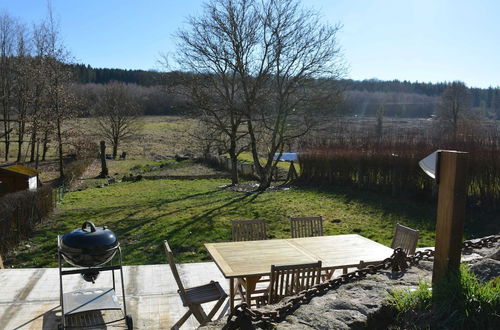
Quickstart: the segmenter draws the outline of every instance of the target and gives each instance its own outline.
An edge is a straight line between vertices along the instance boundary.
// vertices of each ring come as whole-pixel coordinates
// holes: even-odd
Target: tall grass
[[[299,158],[301,169],[301,179],[306,182],[324,182],[332,184],[346,184],[388,192],[394,195],[407,194],[430,196],[436,191],[435,182],[424,174],[418,165],[418,161],[437,149],[450,149],[470,152],[470,158],[468,176],[468,200],[476,204],[493,206],[500,205],[500,140],[494,127],[484,127],[477,131],[463,131],[458,140],[453,141],[442,136],[417,129],[400,132],[395,128],[388,130],[382,135],[377,135],[371,130],[345,131],[328,138],[311,140],[303,146]]]

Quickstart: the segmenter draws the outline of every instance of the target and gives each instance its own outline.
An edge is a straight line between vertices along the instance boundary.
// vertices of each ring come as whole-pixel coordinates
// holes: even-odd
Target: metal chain
[[[285,304],[270,311],[261,311],[257,309],[253,309],[246,303],[242,303],[236,306],[229,316],[224,329],[230,330],[235,329],[253,329],[253,322],[262,322],[266,323],[279,322],[301,305],[309,302],[312,298],[323,294],[344,284],[353,282],[364,278],[368,275],[371,275],[384,270],[392,269],[392,271],[405,271],[410,267],[422,260],[426,260],[434,256],[434,250],[428,249],[422,251],[418,251],[412,256],[407,256],[405,252],[400,248],[396,248],[391,256],[380,263],[361,268],[321,283],[300,292],[296,295],[288,298]],[[500,235],[494,235],[477,240],[464,241],[462,244],[463,249],[480,249],[500,240]]]

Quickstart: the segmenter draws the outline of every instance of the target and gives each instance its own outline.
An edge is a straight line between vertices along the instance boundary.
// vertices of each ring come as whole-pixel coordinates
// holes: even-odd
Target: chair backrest
[[[290,218],[291,226],[291,232],[292,238],[306,237],[321,236],[323,235],[323,220],[321,216],[317,216],[315,217],[308,217]]]
[[[232,220],[232,235],[233,241],[242,241],[263,240],[267,239],[266,224],[265,220]]]
[[[415,252],[419,236],[419,231],[410,228],[402,225],[398,223],[396,226],[395,232],[391,247],[394,248],[400,247],[408,255],[413,255]]]
[[[173,275],[177,284],[179,291],[180,294],[184,297],[185,297],[185,290],[177,270],[174,260],[173,254],[167,240],[164,240],[164,245],[167,258],[169,264]]]
[[[268,302],[270,304],[276,303],[283,299],[284,297],[296,294],[301,291],[312,287],[320,282],[321,270],[322,265],[321,261],[313,263],[285,265],[272,265],[271,269]]]

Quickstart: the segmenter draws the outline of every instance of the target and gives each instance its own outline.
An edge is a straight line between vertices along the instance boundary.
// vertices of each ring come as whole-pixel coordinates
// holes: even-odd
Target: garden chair
[[[395,232],[391,247],[394,248],[400,247],[408,255],[414,255],[416,249],[419,236],[419,231],[410,228],[402,225],[398,223],[396,225]]]
[[[285,265],[271,265],[270,284],[267,299],[267,304],[273,304],[278,302],[287,296],[290,296],[299,293],[299,292],[312,287],[320,282],[322,262],[318,261],[319,262],[312,263]]]
[[[192,288],[185,288],[182,283],[175,264],[172,252],[167,241],[165,239],[164,244],[165,250],[170,267],[178,286],[178,291],[184,307],[188,307],[188,310],[181,318],[171,329],[179,329],[189,317],[192,313],[202,326],[203,325],[210,321],[217,311],[220,308],[227,296],[227,295],[218,282],[211,281],[210,283]],[[208,302],[212,302],[217,301],[216,305],[212,309],[207,316],[201,305]]]
[[[321,216],[314,217],[308,217],[290,218],[291,226],[291,232],[292,238],[306,237],[323,236],[323,220]]]
[[[244,241],[259,240],[263,240],[267,239],[267,228],[265,220],[232,220],[232,235],[233,241]]]
[[[232,220],[232,235],[233,241],[242,241],[263,240],[267,240],[267,223],[263,220],[256,219],[254,220]],[[265,292],[267,292],[267,288],[261,288],[253,291],[251,296],[247,297],[246,293],[247,287],[247,282],[242,278],[238,278],[235,282],[235,291],[239,292],[242,300],[251,300],[247,302],[251,305],[251,301],[255,300]],[[258,283],[270,282],[268,276],[261,278],[256,282],[261,287],[263,286]]]

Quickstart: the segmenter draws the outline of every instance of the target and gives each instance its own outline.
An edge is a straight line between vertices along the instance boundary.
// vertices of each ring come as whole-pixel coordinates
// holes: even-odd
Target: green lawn
[[[19,267],[56,267],[56,236],[81,226],[84,221],[90,220],[99,226],[106,225],[116,233],[122,245],[125,264],[148,264],[165,262],[161,243],[163,239],[168,239],[175,252],[178,262],[189,262],[210,260],[202,243],[231,240],[230,219],[264,219],[268,222],[270,238],[282,238],[290,236],[288,217],[321,215],[324,219],[324,231],[326,235],[357,233],[386,245],[391,243],[394,225],[398,222],[420,230],[419,247],[434,245],[435,208],[433,204],[404,197],[397,198],[368,191],[337,187],[325,190],[315,187],[306,187],[255,194],[249,194],[220,189],[229,183],[228,179],[199,179],[195,180],[147,180],[118,183],[101,188],[92,188],[67,193],[64,200],[52,218],[38,228],[30,241],[22,244],[6,258],[6,263]],[[130,171],[147,175],[151,173],[185,174],[184,170],[204,174],[196,167],[201,165],[188,161],[165,160],[160,162],[126,161],[115,161],[121,172],[128,166]],[[469,215],[465,227],[466,238],[495,234],[500,230],[500,225],[495,214]]]
[[[289,237],[287,216],[322,215],[325,220],[325,234],[346,234],[360,230],[360,234],[384,244],[390,244],[394,223],[400,222],[421,230],[420,246],[433,245],[433,220],[434,210],[432,206],[385,197],[370,193],[346,191],[332,191],[328,192],[312,189],[279,191],[260,194],[246,194],[223,190],[218,187],[228,184],[227,180],[147,180],[133,183],[118,183],[99,189],[95,188],[68,193],[54,217],[34,234],[28,248],[24,243],[16,252],[17,256],[9,255],[9,262],[17,267],[45,267],[56,266],[56,235],[69,231],[80,226],[83,221],[91,220],[97,225],[106,225],[116,233],[123,247],[125,264],[138,264],[161,263],[165,261],[161,245],[162,239],[168,239],[176,253],[178,262],[210,260],[202,243],[230,240],[230,219],[260,219],[268,220],[271,238]],[[333,219],[340,219],[341,223],[332,223]]]

